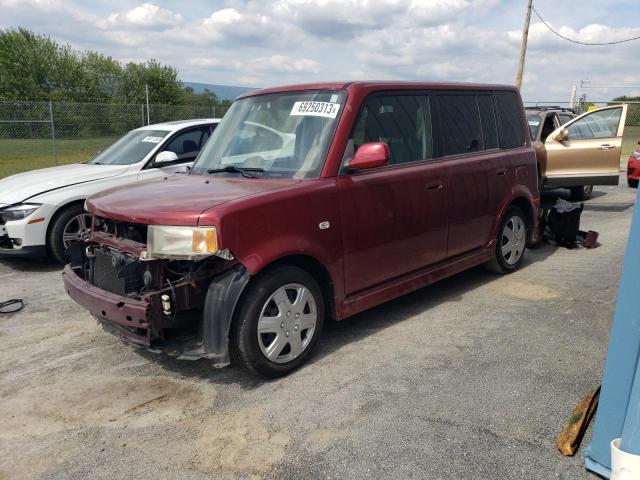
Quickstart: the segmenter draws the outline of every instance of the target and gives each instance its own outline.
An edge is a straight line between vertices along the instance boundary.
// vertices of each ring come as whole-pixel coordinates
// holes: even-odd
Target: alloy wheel
[[[71,218],[66,224],[63,230],[62,238],[65,249],[69,247],[70,244],[76,241],[82,240],[87,238],[90,232],[91,218],[91,214],[84,213]]]

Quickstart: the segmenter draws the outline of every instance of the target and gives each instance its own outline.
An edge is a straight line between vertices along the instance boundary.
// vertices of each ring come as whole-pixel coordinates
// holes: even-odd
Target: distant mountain
[[[232,100],[243,93],[256,89],[251,87],[245,87],[220,85],[192,82],[182,82],[183,86],[192,88],[195,94],[203,93],[206,88],[215,94],[219,100]]]

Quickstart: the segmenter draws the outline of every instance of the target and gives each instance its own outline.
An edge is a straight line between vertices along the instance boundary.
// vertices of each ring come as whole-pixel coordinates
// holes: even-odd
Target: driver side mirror
[[[177,161],[178,159],[178,155],[171,151],[163,151],[156,155],[154,162],[154,165],[159,166]]]
[[[351,161],[349,162],[348,167],[351,170],[357,170],[375,168],[381,167],[387,164],[390,158],[390,153],[388,145],[383,142],[371,142],[363,144],[359,147]]]
[[[554,137],[554,141],[562,142],[569,139],[569,132],[566,128],[562,128]]]

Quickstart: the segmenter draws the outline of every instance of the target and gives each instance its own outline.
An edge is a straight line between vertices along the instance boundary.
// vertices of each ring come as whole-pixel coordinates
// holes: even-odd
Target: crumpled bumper
[[[79,276],[67,265],[63,272],[63,279],[65,290],[72,299],[93,314],[107,330],[137,345],[150,347],[155,334],[151,320],[153,313],[152,303],[142,300],[138,300],[113,294],[105,291],[92,285]]]

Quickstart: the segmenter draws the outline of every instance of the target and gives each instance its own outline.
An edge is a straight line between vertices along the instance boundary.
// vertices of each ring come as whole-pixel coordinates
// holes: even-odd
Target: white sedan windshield
[[[345,91],[302,91],[261,95],[237,100],[232,106],[197,159],[192,171],[198,174],[216,174],[237,175],[243,172],[244,176],[278,178],[306,178],[319,177],[346,97]]]
[[[109,165],[130,165],[140,162],[152,150],[160,143],[169,132],[162,130],[138,130],[136,131],[131,131],[87,162],[88,164]]]

